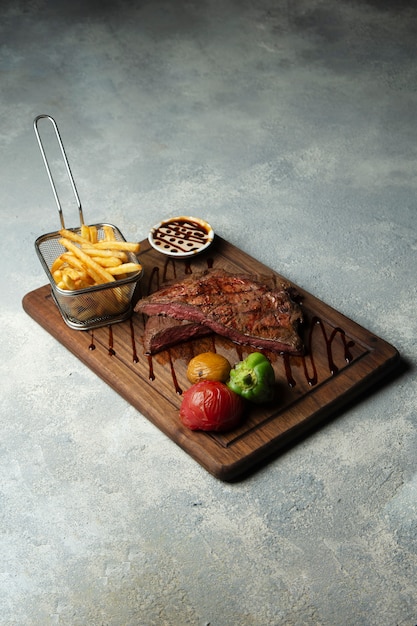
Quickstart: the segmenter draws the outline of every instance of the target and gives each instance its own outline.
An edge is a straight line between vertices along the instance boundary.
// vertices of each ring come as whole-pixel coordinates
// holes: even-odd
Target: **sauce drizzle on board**
[[[297,382],[293,374],[293,365],[301,362],[305,380],[309,387],[313,387],[323,380],[319,376],[315,353],[315,342],[320,341],[324,343],[327,360],[328,376],[332,377],[339,372],[343,364],[336,365],[334,351],[336,339],[338,348],[342,347],[344,363],[349,364],[353,359],[352,350],[356,344],[353,340],[347,338],[345,330],[338,326],[327,328],[322,319],[316,315],[310,319],[308,337],[306,344],[306,354],[297,358],[286,353],[267,353],[274,365],[281,360],[288,388],[296,388]],[[155,265],[151,270],[147,287],[147,294],[152,293],[160,288],[161,283],[160,278],[162,272],[162,283],[177,278],[177,267],[174,259],[166,258],[163,268]],[[208,348],[213,352],[218,352],[216,342],[228,342],[234,348],[237,362],[244,358],[245,346],[217,336],[213,333],[206,341],[210,342]],[[179,383],[175,367],[175,360],[172,350],[168,349],[159,354],[166,354],[165,358],[169,364],[173,386],[176,394],[181,395],[183,391]],[[132,361],[138,364],[139,358],[136,348],[136,342],[133,318],[129,319],[132,350]],[[148,366],[148,379],[155,382],[156,378],[152,355],[146,355]],[[109,338],[108,352],[111,357],[116,354],[114,344],[112,327],[109,325]],[[192,267],[190,261],[183,261],[185,274],[192,274]],[[91,341],[89,348],[91,350],[95,349],[94,338],[94,331],[90,331]],[[207,268],[211,269],[214,263],[213,258],[207,258]],[[146,316],[142,315],[144,326],[146,322]],[[196,342],[192,340],[188,342],[192,346]],[[191,351],[196,352],[193,346]]]
[[[347,340],[345,331],[338,327],[331,329],[330,334],[327,333],[324,323],[320,318],[314,317],[311,322],[307,352],[304,356],[295,357],[285,353],[267,354],[274,363],[282,359],[287,385],[291,388],[295,387],[297,383],[292,372],[292,362],[301,361],[305,379],[310,388],[323,381],[319,379],[312,342],[316,329],[320,329],[326,348],[328,363],[328,375],[335,376],[340,370],[342,365],[336,365],[333,353],[334,342],[338,337],[344,352],[344,360],[348,365],[354,359],[350,350],[355,346],[354,340]],[[179,385],[175,369],[175,360],[172,355],[172,350],[168,349],[158,354],[166,353],[175,392],[180,396],[183,390]],[[130,320],[130,331],[132,350],[132,363],[138,363],[140,359],[137,353],[134,323]],[[246,346],[238,344],[234,344],[229,340],[217,338],[217,341],[230,342],[236,351],[236,362],[243,359]],[[116,351],[114,345],[113,331],[111,326],[108,326],[108,356],[116,356]],[[153,355],[143,355],[147,359],[149,371],[148,377],[150,381],[156,380],[153,364]],[[210,343],[207,349],[213,352],[217,352],[216,335],[214,334],[205,340]],[[91,340],[88,349],[95,350],[96,346],[94,342],[94,330],[90,331]],[[193,349],[193,354],[199,351]],[[308,373],[310,368],[313,373]],[[190,340],[191,345],[194,340]]]
[[[134,364],[139,362],[139,358],[136,351],[136,344],[134,330],[133,321],[131,317],[129,321],[130,323],[130,327],[131,341],[133,356],[133,360]]]
[[[115,356],[116,354],[114,348],[113,329],[111,325],[108,326],[109,334],[109,343],[108,350],[109,356]]]
[[[336,337],[340,338],[344,351],[344,361],[348,364],[352,362],[353,358],[351,350],[355,345],[355,341],[347,339],[345,331],[339,327],[332,328],[328,336],[324,323],[318,316],[314,316],[311,321],[308,342],[306,348],[306,355],[299,357],[302,361],[305,378],[309,386],[315,386],[318,382],[318,375],[313,346],[313,334],[316,328],[320,328],[326,349],[329,372],[333,377],[340,371],[340,367],[335,364],[332,347]],[[283,354],[285,373],[289,387],[295,387],[296,383],[292,375],[291,364],[291,356],[288,354]],[[309,374],[308,367],[309,362],[313,374]]]
[[[303,289],[298,289],[305,317],[302,329],[306,347],[306,357],[287,356],[268,352],[276,374],[278,397],[271,406],[254,407],[249,410],[242,425],[229,433],[217,434],[184,430],[178,416],[181,400],[177,388],[187,389],[186,365],[195,353],[215,350],[232,361],[246,355],[250,350],[218,335],[190,340],[148,358],[142,347],[145,320],[142,315],[133,315],[132,319],[113,325],[112,340],[107,325],[86,332],[74,331],[66,326],[52,298],[50,285],[45,285],[25,295],[22,302],[26,313],[172,440],[217,478],[228,481],[239,478],[317,426],[326,422],[336,410],[355,400],[401,364],[400,355],[394,347]],[[232,272],[251,274],[279,281],[289,281],[221,237],[215,236],[208,260],[207,252],[192,258],[192,263],[176,258],[164,266],[163,256],[146,241],[141,242],[145,277],[138,286],[138,296],[148,285],[154,289],[166,273],[166,280],[175,279],[174,272],[180,278],[186,272],[203,271],[214,264]],[[114,355],[108,357],[112,341]]]

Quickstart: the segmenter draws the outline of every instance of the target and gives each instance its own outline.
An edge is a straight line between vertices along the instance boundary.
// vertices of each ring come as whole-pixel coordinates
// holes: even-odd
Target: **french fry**
[[[94,279],[97,284],[102,284],[107,282],[111,282],[115,280],[113,276],[109,272],[105,270],[87,254],[67,238],[59,238],[59,243],[70,251],[84,263],[86,267],[86,270],[90,276]]]
[[[110,315],[120,314],[128,309],[132,291],[132,284],[120,284],[124,279],[128,279],[132,274],[140,271],[142,267],[132,253],[136,255],[140,247],[139,243],[121,241],[117,240],[114,228],[108,225],[94,226],[89,226],[82,224],[79,231],[74,231],[63,228],[59,232],[61,237],[57,240],[64,250],[53,262],[50,270],[57,287],[62,290],[68,292],[74,291],[78,292],[74,301],[70,300],[67,311],[69,315],[80,321],[85,321]],[[89,291],[91,286],[110,284],[108,289]]]
[[[114,276],[138,271],[141,269],[141,265],[137,263],[126,263],[113,267],[109,267],[108,266],[107,271]]]
[[[89,239],[90,238],[85,238],[81,235],[79,235],[76,233],[72,231],[65,229],[61,229],[59,232],[60,236],[68,240],[82,244],[89,243],[91,243]]]
[[[114,256],[91,256],[92,260],[93,260],[103,267],[106,268],[113,268],[121,265],[123,262],[121,259]]]
[[[81,227],[81,237],[89,241],[91,240],[90,237],[90,227],[84,224],[82,224]]]
[[[83,245],[82,248],[87,255],[98,257],[113,257],[119,258],[122,262],[126,262],[128,257],[124,251],[118,250],[114,250],[102,249],[85,245]]]
[[[128,251],[137,254],[140,249],[140,244],[131,242],[119,241],[110,241],[112,242],[102,240],[98,242],[93,246],[97,249],[120,250]]]
[[[52,274],[55,281],[58,285],[62,280],[62,273],[61,269],[57,269],[59,270],[55,270]]]
[[[71,253],[64,253],[61,255],[61,259],[66,263],[71,266],[81,271],[85,271],[85,268],[81,260],[77,257]]]
[[[89,229],[89,236],[90,240],[93,244],[97,243],[98,239],[97,227],[95,226],[90,226]]]
[[[65,285],[67,290],[74,290],[77,288],[73,276],[71,276],[69,272],[63,272],[62,277],[62,281]]]
[[[51,267],[51,273],[53,274],[58,270],[61,268],[65,261],[62,259],[62,255],[60,255],[60,256],[56,258]]]
[[[103,225],[103,229],[106,241],[113,241],[115,240],[115,236],[114,231],[112,227],[107,225]]]

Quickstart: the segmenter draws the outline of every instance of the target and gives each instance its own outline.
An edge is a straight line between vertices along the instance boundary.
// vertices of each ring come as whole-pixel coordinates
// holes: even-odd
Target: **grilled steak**
[[[209,328],[199,323],[189,322],[185,320],[179,320],[172,318],[159,315],[149,317],[146,322],[143,341],[146,354],[153,354],[187,340],[210,335],[213,331]]]
[[[216,268],[197,275],[192,275],[162,288],[137,303],[135,311],[151,315],[162,315],[201,324],[210,328],[215,332],[230,339],[235,342],[248,345],[258,349],[267,349],[295,354],[301,354],[303,350],[302,342],[297,332],[298,324],[302,319],[301,309],[291,298],[288,286],[281,286],[270,289],[262,283],[246,275],[236,275]]]

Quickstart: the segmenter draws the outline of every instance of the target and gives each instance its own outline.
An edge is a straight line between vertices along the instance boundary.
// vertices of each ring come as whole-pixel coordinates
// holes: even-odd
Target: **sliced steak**
[[[137,303],[135,311],[151,315],[162,315],[201,324],[210,328],[215,332],[236,342],[257,348],[299,354],[303,353],[303,345],[298,333],[298,325],[302,318],[300,306],[290,297],[290,287],[283,285],[271,288],[249,276],[232,274],[223,270],[213,269],[197,275],[192,275],[162,288]]]
[[[185,320],[179,320],[174,318],[158,315],[149,317],[146,322],[145,326],[143,342],[146,354],[154,354],[184,341],[213,334],[213,332],[210,328],[199,323],[189,322]]]

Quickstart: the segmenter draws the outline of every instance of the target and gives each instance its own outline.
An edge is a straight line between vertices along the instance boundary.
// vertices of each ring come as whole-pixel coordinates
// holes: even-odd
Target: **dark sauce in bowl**
[[[209,224],[202,220],[190,217],[178,217],[163,221],[152,229],[149,236],[149,240],[152,246],[157,250],[163,253],[171,256],[184,257],[195,255],[208,247],[213,239],[213,231]]]

